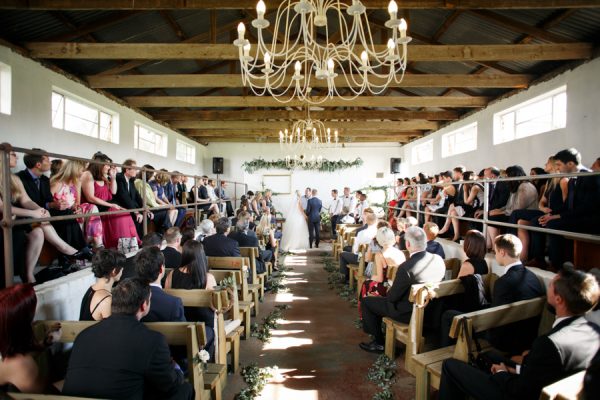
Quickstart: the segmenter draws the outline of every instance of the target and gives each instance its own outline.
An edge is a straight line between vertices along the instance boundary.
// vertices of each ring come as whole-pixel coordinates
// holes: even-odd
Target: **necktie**
[[[34,181],[38,190],[40,189],[40,178],[35,178]]]
[[[576,181],[577,177],[571,177],[573,178],[569,179],[568,185],[567,206],[569,210],[573,210],[574,206],[574,201]]]

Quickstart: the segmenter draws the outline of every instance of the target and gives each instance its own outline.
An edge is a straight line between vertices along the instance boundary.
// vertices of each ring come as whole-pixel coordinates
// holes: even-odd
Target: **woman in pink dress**
[[[89,204],[94,204],[100,212],[109,211],[124,210],[124,208],[116,204],[111,203],[112,197],[117,192],[117,185],[115,177],[117,172],[115,167],[108,164],[98,164],[92,163],[83,174],[81,179],[83,196]],[[135,238],[139,245],[140,241],[136,229],[130,214],[122,214],[118,215],[101,216],[102,226],[102,237],[105,248],[117,248],[120,239],[124,239]],[[93,156],[93,160],[109,163],[113,161],[110,158],[102,153],[98,152]]]

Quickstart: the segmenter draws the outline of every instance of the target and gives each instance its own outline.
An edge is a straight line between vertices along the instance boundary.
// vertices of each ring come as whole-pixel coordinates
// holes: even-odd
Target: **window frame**
[[[12,109],[12,67],[8,64],[0,62],[0,114],[11,115]]]
[[[196,164],[196,146],[180,139],[176,139],[176,160],[188,163],[194,165]],[[181,158],[180,159],[179,148],[180,144],[192,150],[191,159],[189,161],[187,157]],[[186,150],[186,157],[187,155],[187,148]]]
[[[134,121],[134,149],[146,152],[148,153],[166,158],[168,153],[168,134],[164,132],[154,129],[145,124],[138,121]],[[155,151],[151,151],[147,149],[140,147],[139,142],[140,139],[139,134],[139,129],[141,128],[152,134],[161,138],[164,142],[160,144],[154,143]],[[160,150],[158,153],[156,150],[156,146],[160,146]],[[149,142],[148,140],[142,139],[147,142]]]
[[[426,141],[415,145],[411,148],[411,165],[417,165],[433,161],[433,138]],[[427,159],[421,159],[417,156],[420,148],[421,149],[426,147],[430,147],[431,151],[430,150],[430,155],[427,156]]]
[[[446,133],[441,136],[441,157],[445,158],[477,150],[478,140],[478,122],[477,121],[461,127],[450,132]],[[465,134],[474,129],[474,147],[465,149],[457,149],[456,142],[456,138],[458,135]],[[449,149],[448,148],[447,143],[452,137],[453,143],[453,151],[445,151]]]

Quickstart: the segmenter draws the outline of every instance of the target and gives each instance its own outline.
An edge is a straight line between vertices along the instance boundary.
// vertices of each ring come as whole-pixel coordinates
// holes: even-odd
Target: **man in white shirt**
[[[306,211],[307,205],[308,205],[308,201],[312,196],[312,189],[307,187],[305,190],[305,194],[302,196],[300,198],[302,208]]]
[[[362,223],[366,222],[362,220],[361,217],[364,210],[369,207],[369,204],[367,200],[367,195],[363,193],[360,191],[357,192],[360,201],[359,202],[356,207],[356,213],[355,213],[357,220],[357,222]]]
[[[338,198],[338,189],[332,189],[331,194],[333,199],[329,207],[329,212],[331,221],[332,237],[335,241],[337,239],[336,224],[337,226],[339,216],[340,216],[343,206],[342,200]]]
[[[359,262],[358,253],[358,249],[361,244],[368,244],[375,238],[377,231],[377,218],[374,214],[370,213],[365,216],[367,227],[356,235],[353,247],[352,248],[352,252],[345,251],[341,253],[339,262],[340,266],[340,271],[345,277],[347,282],[349,279],[349,270],[347,266],[349,264],[355,264]]]
[[[344,194],[342,198],[343,203],[343,207],[347,207],[348,209],[348,214],[346,214],[355,217],[356,199],[350,192],[350,188],[345,186],[344,190]]]

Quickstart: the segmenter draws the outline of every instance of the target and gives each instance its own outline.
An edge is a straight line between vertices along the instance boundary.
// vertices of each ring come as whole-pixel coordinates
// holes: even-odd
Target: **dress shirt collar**
[[[520,265],[522,264],[521,261],[517,261],[515,262],[514,262],[505,266],[504,265],[505,271],[505,273],[509,271],[509,269],[513,267],[514,266]]]
[[[160,284],[156,283],[150,283],[149,286],[152,286],[160,288],[162,291],[162,286]]]
[[[553,329],[559,324],[563,321],[569,318],[570,318],[570,316],[567,316],[563,317],[557,317],[554,322],[552,326]]]
[[[28,173],[29,173],[33,180],[39,180],[40,178],[40,176],[36,175],[31,169],[27,169]]]

